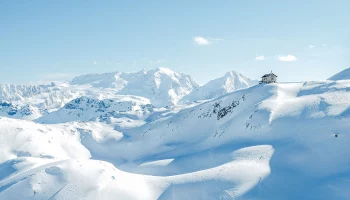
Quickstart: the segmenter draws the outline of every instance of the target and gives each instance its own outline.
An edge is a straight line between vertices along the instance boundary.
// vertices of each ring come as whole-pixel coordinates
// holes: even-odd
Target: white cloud
[[[265,60],[265,57],[263,56],[257,56],[256,55],[255,60],[260,60],[258,61]]]
[[[310,50],[311,49],[316,47],[313,45],[309,45]]]
[[[298,59],[293,55],[285,55],[287,56],[283,55],[277,55],[276,58],[277,60],[285,62],[290,62],[295,61]]]
[[[199,36],[193,38],[194,42],[198,45],[209,45],[210,43],[209,39]]]
[[[95,61],[94,59],[93,64],[96,65],[97,63],[96,59]]]
[[[196,36],[198,37],[194,37],[193,40],[197,45],[210,45],[214,43],[217,43],[223,41],[225,40],[221,38],[216,38],[208,37]]]

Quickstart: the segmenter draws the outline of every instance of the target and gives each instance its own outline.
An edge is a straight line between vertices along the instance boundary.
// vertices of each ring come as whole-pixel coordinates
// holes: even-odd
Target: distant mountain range
[[[158,68],[151,70],[145,70],[131,73],[117,72],[101,74],[89,74],[76,77],[69,82],[61,83],[53,83],[46,85],[28,85],[0,84],[0,102],[10,103],[18,109],[33,110],[27,114],[35,113],[35,116],[25,116],[25,118],[38,118],[43,115],[64,107],[69,102],[81,97],[85,97],[98,100],[111,99],[109,100],[118,101],[128,96],[131,101],[144,102],[141,104],[151,104],[155,107],[175,106],[184,103],[188,104],[196,101],[212,99],[239,89],[246,88],[256,84],[257,82],[250,79],[241,74],[234,71],[230,71],[220,78],[215,79],[202,86],[200,86],[194,81],[190,75],[176,72],[166,68]],[[8,116],[8,108],[0,107],[0,115],[4,116]],[[12,112],[12,116],[23,116],[21,115],[14,115]]]
[[[150,99],[153,105],[157,107],[163,107],[169,105],[176,105],[182,97],[192,92],[193,89],[198,88],[198,86],[193,79],[189,75],[178,73],[166,68],[159,68],[152,70],[144,70],[134,73],[123,73],[119,72],[103,74],[92,74],[80,76],[73,79],[70,84],[75,85],[89,85],[96,88],[112,88],[116,93],[124,95],[130,95],[141,96]]]

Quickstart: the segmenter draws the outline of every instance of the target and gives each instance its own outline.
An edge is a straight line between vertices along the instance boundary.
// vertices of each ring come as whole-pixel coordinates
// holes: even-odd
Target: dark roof
[[[272,75],[276,77],[279,77],[273,73],[268,73],[270,74],[266,74],[261,77],[264,78],[262,77],[267,77],[271,75]]]

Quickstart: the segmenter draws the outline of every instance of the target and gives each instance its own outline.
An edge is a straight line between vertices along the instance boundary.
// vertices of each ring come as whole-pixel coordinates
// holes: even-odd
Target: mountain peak
[[[228,72],[222,77],[212,80],[207,83],[183,98],[181,102],[191,102],[199,100],[205,100],[215,98],[221,96],[239,89],[247,88],[253,85],[257,84],[257,81],[252,80],[237,72],[233,70]]]
[[[232,71],[228,71],[224,76],[225,77],[230,77],[241,76],[243,75],[233,70]]]
[[[174,73],[174,71],[168,68],[161,67],[157,67],[156,70],[157,71],[168,73]]]
[[[190,93],[193,88],[197,88],[198,86],[189,75],[175,72],[171,69],[158,67],[150,70],[142,70],[138,72],[123,73],[119,72],[100,74],[93,74],[85,75],[74,78],[70,83],[74,85],[83,85],[89,87],[95,88],[112,89],[118,94],[132,95],[145,97],[151,100],[153,105],[159,107],[176,104],[182,97]]]
[[[327,80],[345,80],[350,79],[350,68],[348,68],[334,75]]]

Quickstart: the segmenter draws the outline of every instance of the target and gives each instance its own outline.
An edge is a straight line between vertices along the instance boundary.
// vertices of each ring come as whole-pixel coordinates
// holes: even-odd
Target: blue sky
[[[229,70],[235,70],[255,79],[272,70],[279,75],[280,81],[322,80],[350,66],[350,12],[350,0],[296,0],[292,1],[270,0],[241,0],[194,1],[184,0],[170,1],[166,0],[148,1],[113,0],[107,1],[88,0],[16,1],[0,1],[0,83],[23,83],[53,80],[64,80],[80,74],[119,71],[135,71],[160,67],[165,67],[192,75],[197,82],[202,84],[214,78],[222,76]]]

